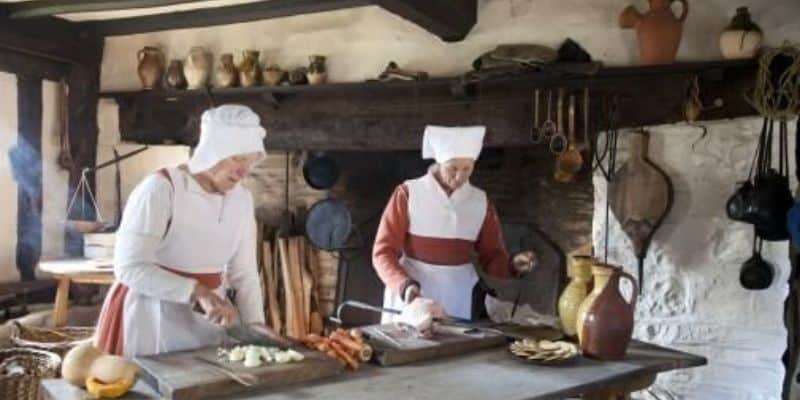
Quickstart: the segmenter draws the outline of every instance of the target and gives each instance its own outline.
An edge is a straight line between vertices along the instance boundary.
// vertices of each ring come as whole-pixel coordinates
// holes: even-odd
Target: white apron
[[[405,182],[409,196],[408,204],[409,234],[425,237],[447,239],[458,239],[476,241],[486,216],[487,202],[485,193],[467,183],[448,196],[434,178],[431,172],[422,177]],[[460,318],[471,319],[472,297],[473,289],[479,278],[474,265],[470,263],[459,265],[434,265],[404,255],[399,261],[410,278],[419,282],[422,296],[433,300],[440,304],[448,315]],[[405,306],[400,294],[387,288],[384,293],[384,307],[400,310]],[[381,323],[387,323],[393,320],[394,314],[383,313]]]

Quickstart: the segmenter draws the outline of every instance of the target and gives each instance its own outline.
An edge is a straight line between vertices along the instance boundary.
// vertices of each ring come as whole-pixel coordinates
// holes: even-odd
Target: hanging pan
[[[350,211],[341,201],[329,198],[315,203],[308,212],[305,223],[305,235],[308,241],[317,249],[334,252],[335,251],[356,249],[362,247],[362,241],[358,230],[354,228]],[[351,237],[355,237],[355,244],[348,247],[347,243],[351,241]]]
[[[303,175],[306,182],[309,186],[317,190],[327,190],[334,186],[339,177],[339,169],[337,164],[331,157],[323,152],[310,154],[303,166]]]

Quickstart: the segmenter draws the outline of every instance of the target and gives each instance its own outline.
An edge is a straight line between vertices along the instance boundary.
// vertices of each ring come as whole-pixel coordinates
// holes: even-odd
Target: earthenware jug
[[[181,60],[171,60],[166,73],[164,77],[164,83],[167,88],[172,89],[186,89],[187,83],[183,70],[183,64]]]
[[[233,61],[233,54],[227,53],[220,56],[220,65],[216,68],[215,75],[217,86],[222,88],[236,86],[238,83],[238,71]]]
[[[731,22],[722,33],[720,37],[720,47],[723,57],[727,59],[746,59],[754,57],[761,46],[763,38],[763,33],[759,26],[752,21],[747,7],[739,7]]]
[[[243,61],[238,65],[239,75],[239,82],[242,87],[250,87],[258,84],[260,72],[258,58],[259,60],[259,52],[252,50],[246,50],[242,52]]]
[[[319,55],[313,55],[309,57],[310,63],[306,74],[309,84],[314,85],[318,84],[325,83],[327,78],[327,73],[325,63],[326,57]]]
[[[286,72],[279,67],[277,64],[272,64],[265,68],[262,75],[263,79],[265,85],[269,86],[273,86],[281,84],[286,78]]]
[[[568,275],[571,279],[559,298],[558,305],[558,310],[563,332],[569,336],[575,336],[577,332],[576,329],[576,320],[579,307],[589,293],[592,279],[591,268],[594,261],[591,256],[585,256],[578,255],[570,257],[568,268]]]
[[[607,264],[598,263],[592,266],[592,273],[594,277],[594,288],[579,307],[576,326],[582,351],[588,357],[603,360],[616,360],[624,357],[633,332],[634,312],[638,292],[635,279],[619,267]],[[630,301],[626,301],[621,292],[619,285],[621,279],[629,280],[632,286],[630,292]]]
[[[185,62],[184,67],[184,71],[188,84],[189,89],[194,89],[205,88],[207,85],[211,70],[211,61],[210,54],[202,47],[196,46],[191,49],[190,53]]]
[[[137,72],[142,84],[143,89],[149,90],[154,88],[158,83],[162,77],[164,72],[164,56],[160,49],[156,47],[147,46],[137,52],[138,64]]]
[[[629,6],[624,9],[619,18],[619,23],[622,28],[635,30],[637,34],[641,63],[646,65],[669,64],[674,62],[681,41],[683,24],[688,14],[689,9],[687,0],[649,0],[650,10],[643,14],[638,12],[634,6]],[[670,7],[673,1],[678,1],[682,3],[683,7],[681,15],[676,17]]]

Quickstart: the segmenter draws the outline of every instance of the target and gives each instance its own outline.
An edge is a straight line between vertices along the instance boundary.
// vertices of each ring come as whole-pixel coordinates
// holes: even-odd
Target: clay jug
[[[164,78],[164,82],[166,87],[170,89],[185,89],[187,85],[186,79],[184,75],[183,68],[183,64],[181,60],[171,60]]]
[[[220,87],[232,87],[238,85],[238,71],[233,61],[233,54],[227,53],[220,56],[220,64],[215,71],[217,86]]]
[[[674,62],[681,41],[683,24],[689,12],[687,0],[649,0],[650,10],[643,14],[639,13],[634,6],[629,6],[623,10],[619,18],[619,23],[622,28],[629,29],[635,29],[638,40],[641,63],[646,65],[669,64]],[[669,5],[674,1],[680,1],[683,6],[682,14],[676,18]]]
[[[635,304],[638,292],[635,279],[630,275],[622,271],[621,267],[598,263],[591,268],[594,278],[594,288],[590,294],[579,307],[576,328],[579,338],[580,345],[584,355],[601,360],[615,360],[623,358],[631,338],[633,330]],[[632,283],[631,302],[626,301],[620,292],[619,285],[621,279],[627,279]]]
[[[137,52],[137,56],[139,64],[137,69],[138,75],[141,81],[143,89],[147,90],[152,89],[157,85],[164,73],[164,62],[165,64],[163,53],[156,47],[147,46]]]
[[[591,270],[594,259],[590,256],[577,255],[570,257],[568,268],[568,275],[571,279],[559,298],[558,305],[558,310],[563,332],[567,335],[574,337],[577,333],[576,328],[577,310],[589,293],[592,279]]]
[[[259,52],[252,50],[246,50],[242,52],[243,58],[242,62],[238,65],[239,75],[239,79],[241,87],[249,87],[257,85],[259,81]]]
[[[731,22],[722,33],[720,37],[720,47],[723,57],[727,59],[745,59],[754,57],[761,45],[763,38],[762,31],[759,26],[752,21],[747,7],[739,7]]]
[[[262,74],[263,80],[265,85],[270,86],[275,86],[280,84],[285,81],[286,77],[286,72],[277,65],[273,64],[264,69]]]
[[[313,55],[309,57],[310,63],[306,74],[307,78],[309,84],[314,85],[318,84],[325,83],[327,79],[327,73],[325,63],[326,57],[319,55]]]
[[[204,88],[207,86],[211,68],[211,60],[209,55],[204,48],[199,46],[191,48],[190,53],[185,62],[184,67],[184,74],[187,80],[189,89],[195,89]]]

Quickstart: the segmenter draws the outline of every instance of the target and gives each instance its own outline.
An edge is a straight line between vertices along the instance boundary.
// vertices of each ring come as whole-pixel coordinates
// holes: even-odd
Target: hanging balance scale
[[[73,230],[82,233],[91,233],[104,231],[110,228],[114,228],[118,224],[121,217],[121,180],[119,168],[119,163],[123,160],[140,153],[148,149],[147,144],[145,146],[120,156],[114,149],[115,158],[93,167],[89,167],[83,168],[79,182],[69,202],[67,210],[67,218],[65,221],[65,225]],[[88,174],[111,165],[116,165],[117,170],[115,183],[116,187],[117,205],[117,214],[116,219],[113,223],[109,223],[104,220],[102,216],[98,205],[88,181]],[[94,215],[88,214],[93,212]]]
[[[631,133],[630,144],[630,157],[620,169],[614,172],[608,184],[608,200],[611,210],[620,224],[622,229],[631,241],[638,261],[638,275],[640,293],[644,286],[643,279],[644,260],[652,238],[671,208],[673,201],[673,190],[671,182],[667,174],[647,157],[649,134],[643,130]]]

